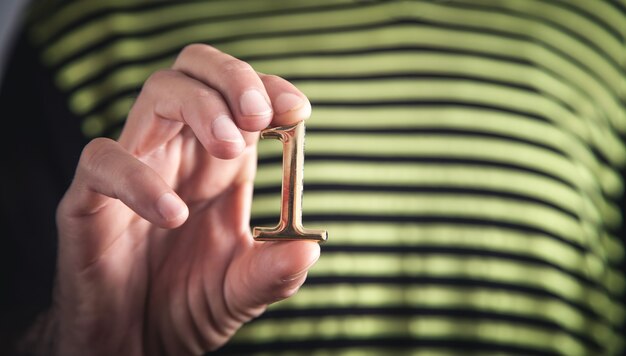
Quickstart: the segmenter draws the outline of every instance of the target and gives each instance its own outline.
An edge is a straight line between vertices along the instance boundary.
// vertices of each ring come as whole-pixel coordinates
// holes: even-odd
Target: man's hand
[[[58,208],[57,219],[60,239],[54,313],[58,327],[56,352],[63,355],[101,354],[106,355],[200,354],[223,345],[241,325],[263,312],[268,304],[289,297],[302,285],[309,269],[319,256],[319,246],[313,242],[254,243],[249,230],[249,219],[253,181],[256,168],[256,145],[259,131],[269,126],[293,124],[310,116],[310,105],[305,96],[292,85],[281,78],[257,73],[247,64],[208,46],[192,44],[183,50],[171,69],[157,72],[149,78],[130,112],[119,142],[102,138],[93,140],[83,151],[74,180]]]

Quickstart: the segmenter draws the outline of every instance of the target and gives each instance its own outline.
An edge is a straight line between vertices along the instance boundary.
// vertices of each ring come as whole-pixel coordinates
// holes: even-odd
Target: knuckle
[[[194,100],[198,100],[202,103],[206,100],[215,100],[220,98],[214,90],[208,87],[202,86],[195,86],[189,89],[188,98]]]
[[[177,62],[186,58],[194,58],[195,56],[210,53],[217,52],[218,50],[210,45],[199,43],[193,43],[185,46],[180,52],[177,59]]]
[[[246,62],[234,58],[230,58],[222,62],[220,66],[220,71],[224,76],[229,77],[234,76],[247,75],[251,73],[255,73],[251,65]]]
[[[185,54],[201,52],[211,51],[215,50],[215,48],[209,45],[201,43],[193,43],[185,46],[181,52],[181,54]]]
[[[111,153],[111,148],[112,140],[101,137],[99,138],[95,138],[86,145],[81,154],[79,161],[79,170],[89,172],[98,172],[108,157]]]
[[[160,81],[164,79],[168,79],[175,75],[176,71],[175,70],[164,68],[166,69],[160,69],[152,73],[148,79],[147,82],[154,81]]]
[[[180,51],[179,56],[180,57],[185,57],[193,53],[198,49],[199,45],[200,44],[194,43],[193,44],[189,44],[184,46],[182,50]]]
[[[173,77],[177,75],[177,73],[175,70],[167,69],[161,69],[152,73],[145,82],[143,88],[144,91],[151,88],[164,84],[162,83],[169,80]]]
[[[280,83],[287,81],[286,80],[276,75],[272,74],[264,74],[263,77],[263,81],[267,84],[272,85]]]
[[[146,165],[140,164],[136,164],[138,165],[134,165],[133,169],[129,169],[125,170],[124,174],[122,174],[120,178],[124,185],[131,187],[135,185],[153,181],[155,177],[151,173],[149,169]]]

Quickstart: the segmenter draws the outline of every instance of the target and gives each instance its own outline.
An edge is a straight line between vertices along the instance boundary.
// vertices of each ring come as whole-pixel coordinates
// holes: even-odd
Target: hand
[[[157,72],[148,79],[130,112],[119,142],[101,138],[93,140],[83,151],[74,180],[58,207],[59,251],[54,313],[58,325],[56,350],[63,355],[93,354],[112,355],[200,354],[223,345],[241,325],[263,312],[268,304],[292,295],[303,283],[309,268],[319,258],[319,246],[313,242],[254,242],[248,229],[253,181],[256,168],[256,145],[259,131],[265,127],[295,123],[310,116],[310,104],[304,95],[288,82],[278,77],[257,73],[247,64],[206,45],[190,45],[182,51],[171,69]]]

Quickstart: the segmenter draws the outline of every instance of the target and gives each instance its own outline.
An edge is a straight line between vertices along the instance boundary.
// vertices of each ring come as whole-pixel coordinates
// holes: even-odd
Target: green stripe
[[[401,14],[405,16],[417,15],[437,19],[445,23],[453,25],[459,24],[481,28],[490,28],[501,31],[509,31],[516,34],[529,35],[528,30],[537,28],[537,32],[543,34],[539,39],[544,40],[547,36],[551,43],[562,46],[569,45],[565,52],[587,57],[594,65],[592,69],[597,69],[607,73],[605,79],[609,82],[615,82],[619,75],[611,72],[611,68],[607,68],[605,59],[596,55],[593,51],[588,50],[585,45],[579,43],[555,29],[538,22],[509,15],[480,10],[468,9],[457,9],[428,2],[414,3],[393,2],[369,8],[356,8],[311,14],[293,14],[268,18],[260,17],[252,21],[248,19],[229,21],[225,25],[238,32],[233,33],[252,33],[252,23],[263,23],[259,28],[291,30],[312,27],[291,27],[304,16],[318,27],[317,17],[323,16],[328,25],[349,25],[376,22],[395,14]],[[73,52],[80,50],[80,46],[91,42],[94,36],[100,37],[104,36],[95,23],[90,26],[89,30],[82,29],[67,36],[57,43],[46,50],[45,55],[51,64],[58,63],[58,58],[62,53]],[[160,9],[152,12],[135,14],[131,21],[122,15],[112,16],[107,20],[107,25],[124,33],[136,26],[141,27],[148,25],[153,26],[159,24],[160,15],[164,10]],[[176,19],[185,13],[178,7],[167,9],[169,18]],[[223,30],[224,24],[211,23],[212,28],[215,33],[229,33]],[[265,24],[279,21],[288,26],[284,28],[272,26],[266,27]],[[354,17],[359,18],[358,22],[351,22]],[[186,10],[196,13],[199,9]],[[350,18],[342,18],[349,12]],[[487,17],[491,21],[484,21]],[[338,17],[335,13],[340,13]]]
[[[442,128],[486,132],[537,142],[556,149],[565,153],[570,157],[574,157],[592,170],[606,191],[620,192],[624,188],[619,173],[613,168],[602,163],[589,149],[585,144],[570,134],[550,124],[539,121],[531,120],[521,115],[467,107],[460,108],[450,107],[418,107],[410,108],[404,107],[364,108],[331,108],[318,106],[314,108],[312,119],[307,121],[307,128],[324,127],[350,128],[356,125],[361,128]],[[613,139],[605,138],[606,150],[611,150],[616,165],[621,165],[626,157],[626,151],[621,140],[612,133]],[[612,145],[612,141],[619,144]]]
[[[541,94],[493,84],[464,80],[439,81],[435,80],[388,80],[366,81],[355,82],[337,81],[330,84],[326,82],[310,82],[294,83],[313,101],[354,101],[359,102],[405,100],[445,100],[474,103],[507,107],[517,111],[527,112],[545,117],[553,121],[555,125],[582,138],[587,142],[596,142],[596,134],[604,138],[611,139],[610,135],[602,135],[585,120]],[[613,147],[620,147],[623,151],[623,145],[614,137],[609,144]],[[614,156],[614,152],[606,151],[607,156]],[[606,150],[603,144],[598,144],[599,149]]]
[[[626,256],[626,253],[623,239],[605,232],[600,239],[605,246],[606,256],[608,260],[616,264],[624,263],[624,260]]]
[[[555,180],[534,174],[466,165],[440,166],[429,164],[385,164],[385,170],[367,163],[351,162],[317,162],[306,163],[305,182],[309,184],[352,184],[391,185],[413,187],[423,185],[429,186],[484,189],[518,194],[543,200],[575,213],[582,219],[594,224],[601,225],[618,230],[622,223],[622,215],[618,207],[599,197],[593,199]],[[260,188],[270,186],[279,186],[282,169],[278,164],[269,165],[261,164],[257,171],[256,186]]]
[[[591,253],[582,252],[570,246],[539,233],[521,232],[493,227],[481,227],[458,224],[417,224],[345,223],[319,222],[310,227],[320,227],[331,232],[332,240],[329,244],[348,245],[393,246],[397,247],[408,246],[453,246],[470,249],[509,253],[517,255],[526,256],[549,262],[566,270],[572,271],[602,285],[617,296],[624,294],[626,282],[622,271],[606,266],[606,258],[618,264],[623,258],[623,246],[615,247],[621,254],[614,256],[605,256],[615,248],[605,239],[601,239],[597,248]],[[278,213],[278,206],[274,206],[276,216]],[[253,218],[258,216],[253,212]]]
[[[279,310],[323,308],[372,308],[404,306],[410,308],[469,310],[532,318],[553,323],[573,332],[588,336],[602,345],[615,342],[619,335],[608,325],[592,320],[573,307],[559,300],[545,297],[525,295],[509,291],[501,291],[488,289],[422,285],[418,286],[396,286],[369,284],[362,285],[343,284],[331,286],[306,285],[292,298],[271,306],[269,310]]]
[[[366,193],[346,192],[307,192],[303,204],[303,209],[309,214],[373,214],[387,216],[412,216],[419,215],[482,219],[489,221],[498,221],[506,223],[521,224],[537,228],[570,239],[574,242],[581,244],[589,244],[597,239],[594,229],[584,222],[579,222],[570,216],[550,208],[535,203],[480,196],[469,196],[454,194],[439,194],[435,196],[401,193],[380,193],[370,192]],[[256,197],[253,203],[253,213],[258,216],[274,216],[275,208],[280,206],[280,195]],[[595,250],[599,248],[597,242],[589,247]]]
[[[348,348],[325,348],[306,344],[306,355],[323,356],[374,356],[389,355],[391,351],[394,356],[458,356],[460,348],[452,346],[444,346],[437,348],[420,346],[418,350],[410,346],[403,346],[395,345],[392,347],[373,347],[351,346]],[[287,351],[278,351],[274,350],[270,352],[263,352],[246,350],[246,355],[265,356],[292,356],[304,353],[303,349],[297,346]],[[481,350],[479,355],[486,356],[503,356],[502,352],[496,351]]]
[[[146,55],[152,51],[162,47],[164,42],[171,48],[179,47],[190,41],[194,41],[193,37],[184,36],[185,35],[179,34],[175,35],[179,36],[185,40],[177,45],[173,46],[170,45],[171,41],[162,41],[156,38],[156,41],[161,43],[145,44],[151,40],[147,39],[142,39],[138,41],[132,40],[128,40],[116,42],[113,46],[119,46],[118,50],[113,49],[107,52],[112,54],[116,53],[120,59],[124,56],[128,56],[132,51],[134,56]],[[100,62],[101,66],[94,62],[89,60],[89,56],[78,61],[84,63],[84,70],[82,71],[85,75],[88,73],[97,73],[101,67],[112,63],[111,56],[104,56],[109,60]],[[606,100],[612,96],[600,95],[594,95],[595,100],[600,100],[610,105],[602,105],[610,108],[613,111],[620,107],[614,103],[613,100]],[[594,85],[589,83],[589,79],[597,83],[597,80],[588,77],[585,73],[581,72],[581,76],[587,76],[584,81],[577,80],[581,88],[591,87],[593,89]],[[73,79],[71,78],[78,79],[82,76],[76,74],[80,74],[74,70],[68,70],[68,72],[64,69],[61,73],[65,72],[66,75],[60,74],[68,80]],[[506,42],[510,43],[509,47],[514,48],[521,45],[521,48],[525,48],[534,44],[528,43],[520,42],[516,47],[515,41],[507,39]],[[612,114],[608,117],[614,118],[619,122],[623,121],[624,115],[623,113],[616,115]],[[570,66],[569,74],[565,77],[572,77],[573,71],[571,70],[580,72],[580,70]],[[540,55],[541,49],[546,50],[540,47],[535,51],[537,55]],[[97,56],[102,55],[95,52],[93,60],[97,61]],[[471,40],[471,38],[466,38],[470,35],[464,33],[462,37]],[[229,28],[234,25],[230,23],[226,23],[227,27]],[[293,26],[293,21],[290,21],[291,25],[284,27],[287,29],[291,26]],[[335,41],[338,39],[334,37],[329,41]],[[452,42],[448,40],[443,42],[447,44]],[[199,30],[197,30],[203,34],[207,32]],[[76,65],[69,68],[77,69]],[[359,9],[359,11],[367,10],[371,9]],[[210,33],[214,33],[216,31],[212,29]],[[204,37],[196,39],[201,41]],[[61,83],[66,82],[62,78]],[[194,31],[191,30],[187,32],[193,33]],[[226,28],[221,31],[226,32]],[[232,51],[228,53],[238,53]],[[239,28],[239,26],[235,26],[234,28]],[[105,54],[108,50],[104,50]],[[620,78],[619,74],[616,78]],[[598,91],[596,87],[594,91]],[[132,42],[136,45],[131,45]],[[228,33],[232,33],[232,30]],[[138,50],[132,50],[136,48]]]
[[[391,136],[387,139],[379,137],[352,135],[346,138],[334,136],[310,135],[307,139],[307,148],[308,152],[325,153],[333,153],[337,152],[363,154],[370,154],[377,156],[388,154],[404,155],[411,154],[440,154],[460,157],[486,159],[497,159],[498,161],[515,163],[543,170],[584,189],[589,194],[594,195],[597,190],[594,174],[583,165],[575,162],[569,162],[563,157],[545,150],[518,143],[487,139],[460,138],[448,137],[444,139],[428,137],[417,140],[410,136]],[[419,99],[428,96],[436,96],[438,88],[443,96],[446,88],[430,87],[430,93],[428,83],[416,83],[412,86],[401,82],[390,82],[376,86],[382,91],[393,88],[392,84],[396,83],[400,86],[399,90],[415,91],[416,87],[420,88]],[[330,87],[316,87],[317,92],[308,95],[314,100],[319,96],[325,96],[321,99],[332,97],[331,93],[341,95],[342,90],[349,89],[344,85],[338,83]],[[132,99],[125,99],[116,103],[119,107],[114,106],[107,108],[108,112],[127,112],[132,104]],[[606,192],[612,195],[617,195],[621,190],[621,181],[614,179],[609,179],[615,184],[604,188],[613,190]],[[361,92],[361,97],[357,94],[343,94],[344,99],[357,98],[361,100],[367,100],[366,93]],[[276,145],[274,150],[266,152],[263,155],[280,153],[280,146]],[[304,91],[311,93],[314,89],[304,83]],[[86,124],[92,123],[93,117],[88,117]],[[614,178],[614,174],[603,177]],[[500,151],[492,151],[496,148]]]
[[[332,239],[328,243],[329,245],[368,246],[389,246],[393,247],[414,246],[432,246],[447,247],[452,246],[480,251],[488,251],[509,253],[534,258],[548,262],[567,270],[573,271],[603,285],[617,295],[624,292],[625,279],[623,273],[619,270],[607,267],[604,256],[592,253],[582,252],[571,246],[540,233],[523,232],[495,227],[477,226],[460,224],[422,223],[379,223],[323,222],[316,224],[331,232]],[[305,219],[305,226],[311,225]],[[610,250],[605,246],[604,250]]]
[[[417,339],[468,339],[502,345],[516,345],[524,347],[532,347],[561,352],[570,355],[578,355],[587,354],[588,350],[580,342],[564,332],[522,325],[514,325],[509,322],[483,321],[452,319],[428,316],[373,317],[363,316],[343,316],[339,318],[335,317],[303,318],[295,317],[288,320],[260,320],[240,330],[233,340],[251,343],[273,341],[288,341],[305,340],[313,338],[331,339],[345,337],[358,340],[405,336],[413,337]]]
[[[294,81],[315,102],[361,102],[407,100],[438,100],[495,106],[549,118],[550,124],[511,114],[468,108],[390,108],[321,107],[308,127],[443,128],[491,133],[531,141],[564,152],[564,156],[533,145],[501,139],[443,135],[341,134],[309,132],[306,153],[370,156],[436,156],[475,159],[519,165],[551,174],[573,186],[539,175],[496,168],[479,169],[470,165],[384,164],[349,162],[308,162],[305,172],[306,183],[457,187],[512,193],[543,200],[580,216],[580,221],[554,208],[535,203],[477,195],[332,192],[305,192],[305,214],[343,214],[462,217],[526,225],[576,242],[592,251],[588,254],[540,233],[450,224],[324,223],[333,238],[328,244],[383,246],[454,246],[481,251],[503,252],[545,260],[566,270],[488,257],[431,256],[372,253],[327,253],[311,271],[311,276],[384,276],[417,275],[475,278],[540,288],[593,309],[617,326],[624,316],[624,306],[594,287],[584,285],[566,271],[581,275],[605,287],[615,296],[623,294],[626,282],[621,272],[607,267],[606,261],[622,261],[625,253],[620,238],[603,232],[621,225],[622,213],[607,197],[621,197],[624,187],[618,172],[595,156],[596,150],[615,166],[626,164],[626,148],[614,129],[626,133],[626,76],[620,67],[577,39],[540,21],[556,22],[593,41],[616,60],[622,60],[626,46],[599,26],[566,8],[572,6],[592,11],[626,37],[626,15],[607,3],[574,0],[562,8],[547,1],[478,0],[483,3],[535,16],[536,20],[498,13],[488,9],[459,10],[457,4],[428,1],[383,3],[355,9],[309,14],[288,14],[188,26],[144,38],[122,39],[62,66],[56,80],[68,91],[125,60],[140,60],[154,54],[175,50],[190,42],[233,35],[375,23],[394,18],[420,19],[529,36],[529,40],[508,39],[497,35],[420,26],[399,25],[379,29],[229,41],[217,46],[228,53],[245,58],[270,54],[380,48],[419,45],[500,55],[536,64],[538,68],[475,56],[401,52],[358,55],[315,56],[251,61],[257,70],[289,77],[341,76],[404,73],[435,73],[478,78],[532,87],[540,93],[474,81],[401,80],[361,81]],[[624,345],[609,327],[583,314],[566,303],[544,297],[453,287],[393,287],[374,285],[305,286],[296,298],[274,308],[400,306],[476,310],[548,320],[607,345]],[[274,339],[305,340],[346,336],[360,338],[408,336],[440,338],[468,338],[552,350],[567,354],[591,353],[579,341],[565,333],[551,331],[503,322],[458,320],[442,317],[353,317],[295,318],[286,321],[264,320],[243,329],[240,339],[261,342]],[[111,14],[74,29],[46,48],[44,56],[48,63],[60,63],[92,43],[118,33],[131,34],[206,15],[221,16],[275,7],[286,9],[308,6],[308,2],[262,2],[244,0],[180,4],[131,14]],[[69,94],[73,112],[84,115],[122,91],[138,89],[152,71],[171,65],[172,58],[121,67],[105,78]],[[123,8],[135,3],[116,0],[108,3],[78,2],[68,5],[34,32],[41,42],[63,29],[63,23],[95,12],[100,8]],[[133,99],[124,96],[90,115],[83,123],[83,132],[97,136],[127,114]],[[254,198],[254,216],[276,215],[280,198],[274,194]],[[277,164],[260,165],[256,187],[278,186],[280,169]],[[281,145],[262,142],[260,157],[280,156]],[[582,67],[538,42],[547,43],[583,61]],[[327,1],[339,5],[347,0]]]
[[[580,0],[557,0],[563,3],[574,6],[584,11],[595,15],[596,18],[602,21],[618,33],[622,34],[622,38],[626,38],[626,26],[623,25],[626,23],[626,15],[624,12],[616,11],[616,7],[610,4],[611,0],[596,1]]]
[[[547,178],[527,173],[463,165],[455,166],[447,166],[392,164],[386,164],[384,169],[370,163],[348,162],[311,162],[306,164],[305,175],[305,183],[310,184],[337,184],[360,185],[365,184],[403,186],[411,187],[428,186],[459,188],[469,188],[517,194],[543,200],[573,212],[593,223],[602,224],[599,213],[592,203],[571,188],[563,184]],[[259,188],[266,186],[279,186],[283,168],[279,165],[266,166],[259,166],[255,186]]]
[[[327,36],[314,35],[310,36],[300,36],[293,38],[264,39],[262,46],[258,46],[258,40],[240,41],[217,46],[226,52],[245,57],[273,53],[284,53],[287,48],[291,51],[312,49],[311,45],[316,44],[327,50],[357,49],[362,48],[365,43],[371,48],[383,48],[395,45],[399,46],[422,45],[445,49],[478,51],[482,53],[500,55],[512,57],[522,60],[529,60],[555,73],[573,84],[581,91],[587,93],[597,104],[593,112],[587,116],[607,115],[617,122],[626,116],[623,105],[617,94],[610,91],[598,80],[562,58],[531,42],[507,39],[492,35],[468,33],[427,27],[399,25],[392,27],[370,31],[361,31],[357,33],[338,33]],[[584,114],[587,109],[581,109]],[[535,82],[541,81],[536,77]],[[416,37],[414,33],[421,33]],[[309,45],[304,48],[303,44]],[[580,108],[578,104],[574,107]]]
[[[525,286],[545,290],[557,295],[585,306],[595,311],[613,324],[617,325],[622,322],[625,315],[624,305],[610,298],[606,293],[591,285],[583,285],[580,281],[569,275],[550,267],[538,266],[516,261],[512,261],[484,256],[419,255],[399,254],[394,255],[371,253],[333,253],[324,255],[309,272],[309,276],[341,276],[345,277],[358,276],[390,277],[401,276],[422,276],[442,278],[467,278]]]
[[[307,58],[264,61],[253,61],[254,68],[265,73],[278,73],[284,77],[326,75],[347,75],[352,74],[367,75],[372,72],[372,63],[380,63],[376,68],[375,74],[387,74],[409,72],[432,73],[446,73],[452,75],[467,75],[505,81],[539,88],[541,92],[549,93],[566,102],[577,110],[575,112],[578,117],[591,118],[585,122],[577,118],[577,125],[571,124],[565,126],[584,137],[591,133],[590,142],[595,141],[611,161],[622,164],[626,163],[626,149],[616,134],[606,128],[607,123],[602,115],[596,115],[596,105],[563,83],[535,68],[525,66],[508,64],[503,62],[470,56],[457,56],[411,53],[394,53],[336,57]],[[70,99],[70,105],[73,111],[79,114],[83,114],[94,108],[103,98],[103,93],[110,92],[110,88],[114,87],[118,90],[126,90],[140,86],[151,70],[157,70],[156,66],[134,71],[124,71],[118,72],[105,81],[92,85],[73,94]],[[157,63],[161,67],[168,67],[170,60]],[[295,68],[291,70],[283,69],[290,67]],[[623,112],[622,108],[617,109]]]
[[[424,7],[420,13],[428,18],[434,18],[447,24],[468,26],[473,28],[494,30],[517,35],[527,36],[535,40],[551,45],[565,53],[572,54],[589,70],[599,76],[604,82],[612,87],[613,91],[618,92],[619,84],[624,72],[579,40],[561,31],[535,20],[524,18],[509,14],[500,13],[482,9],[462,8],[455,8],[453,4],[440,6]]]
[[[237,1],[233,7],[233,2],[210,2],[183,4],[176,4],[162,9],[141,11],[133,14],[133,19],[141,18],[141,21],[133,21],[129,23],[123,20],[118,20],[125,31],[131,32],[161,27],[182,20],[190,20],[201,14],[207,13],[216,16],[240,15],[273,7],[282,9],[303,7],[303,4],[294,1],[286,2],[265,2],[260,6],[259,1]],[[138,3],[118,0],[104,2],[84,2],[76,1],[72,3],[35,25],[33,33],[38,42],[43,42],[55,35],[68,23],[103,9],[116,9],[120,10]],[[603,48],[615,48],[615,42],[610,40],[594,23],[590,22],[584,17],[542,1],[537,1],[533,3],[532,11],[528,11],[527,4],[528,0],[518,1],[498,1],[494,5],[507,6],[523,12],[555,21],[566,23],[575,29],[580,28],[583,35],[593,36],[595,42],[612,44]],[[625,17],[613,8],[599,1],[590,3],[585,0],[573,1],[578,6],[598,15],[599,19],[604,20],[616,30],[621,33],[625,33],[623,26]],[[96,41],[100,38],[98,32],[88,25],[79,29],[80,32],[88,33],[95,37],[88,37],[85,33],[81,37],[87,40]],[[333,0],[322,3],[317,0],[316,5],[341,4],[345,1]],[[119,18],[115,13],[99,20],[111,23],[110,18]],[[618,51],[615,58],[622,58]],[[153,21],[155,17],[159,18],[160,22]],[[90,23],[98,23],[97,20]]]
[[[38,43],[43,43],[56,34],[69,23],[76,20],[81,19],[102,9],[123,9],[134,6],[138,3],[133,1],[113,0],[104,2],[96,1],[73,1],[55,12],[41,19],[39,23],[33,25],[32,34],[33,39]]]
[[[103,100],[120,92],[136,88],[140,88],[152,73],[160,69],[168,68],[173,64],[173,60],[169,58],[146,66],[136,67],[131,70],[120,70],[115,72],[105,80],[88,86],[77,91],[69,96],[69,106],[71,110],[79,115],[84,115],[91,110]],[[115,87],[115,91],[110,89]]]
[[[257,18],[246,19],[250,22],[258,21],[258,18],[270,16],[277,11],[299,11],[307,9],[328,6],[337,6],[355,4],[351,0],[332,0],[318,1],[314,3],[293,1],[279,2],[248,0],[250,1],[237,1],[235,5],[228,1],[196,2],[177,4],[171,4],[167,6],[130,13],[113,13],[89,22],[67,34],[56,41],[47,45],[44,55],[48,60],[50,64],[55,65],[64,60],[72,53],[78,52],[88,45],[101,41],[112,35],[134,35],[145,31],[158,30],[168,26],[202,20],[210,15],[211,19],[206,21],[212,24],[227,21],[229,16],[241,16],[257,14]],[[53,33],[55,25],[45,24],[36,30],[36,37],[41,38],[47,36],[51,27]],[[114,32],[102,31],[102,28],[112,28]],[[325,11],[339,11],[335,7]],[[62,18],[63,22],[67,22],[67,18]]]
[[[610,125],[608,118],[598,112],[600,105],[580,89],[575,89],[568,83],[546,71],[532,66],[510,63],[499,60],[475,56],[458,54],[402,53],[390,53],[329,57],[313,57],[259,60],[250,61],[258,70],[265,73],[279,73],[284,77],[327,75],[361,75],[410,72],[417,73],[444,73],[450,75],[463,75],[494,80],[531,87],[550,97],[554,97],[571,106],[576,114],[587,118],[603,127]],[[626,110],[617,101],[606,98],[602,100],[610,117],[624,117]],[[373,68],[372,63],[377,63]]]
[[[598,81],[571,64],[566,67],[561,66],[566,61],[538,45],[531,42],[511,39],[504,39],[495,35],[472,33],[441,29],[424,26],[397,25],[386,28],[363,31],[359,34],[349,33],[316,34],[304,36],[262,39],[264,45],[258,46],[259,40],[242,40],[218,46],[225,51],[240,56],[254,55],[299,50],[310,50],[316,48],[324,48],[328,50],[359,48],[366,44],[372,47],[383,45],[421,44],[440,47],[482,51],[488,53],[515,56],[521,58],[527,58],[529,53],[533,53],[533,57],[543,58],[540,63],[547,65],[571,79],[573,75],[579,88],[601,92],[605,96],[606,91]],[[224,33],[233,34],[233,29],[238,29],[237,24],[229,23],[223,24],[224,29],[214,29],[219,25],[197,25],[189,29],[182,29],[151,37],[139,39],[128,39],[116,41],[108,47],[80,59],[63,68],[60,74],[60,83],[65,88],[70,88],[96,74],[102,69],[114,64],[119,60],[140,58],[169,49],[179,48],[190,42],[207,40],[207,33],[215,34]],[[595,99],[603,95],[594,95]],[[195,28],[204,26],[212,28]],[[290,29],[286,24],[284,29]]]
[[[261,7],[256,7],[262,3],[254,0],[216,1],[197,3],[175,4],[168,5],[163,13],[159,10],[144,10],[140,12],[135,12],[133,18],[141,17],[142,22],[149,21],[146,25],[136,22],[129,24],[124,22],[124,25],[134,29],[141,29],[152,28],[153,24],[149,19],[140,15],[145,12],[161,18],[160,27],[179,20],[180,12],[184,12],[188,16],[180,18],[180,20],[188,20],[193,19],[195,15],[201,14],[205,16],[209,14],[216,16],[240,15],[270,8],[274,3],[274,8],[278,7],[282,9],[292,6],[297,7],[302,5],[294,1],[282,2],[263,2]],[[43,43],[59,33],[67,24],[104,10],[124,11],[141,3],[150,4],[146,1],[109,0],[105,2],[91,1],[73,1],[54,13],[50,14],[33,25],[32,36],[37,43]],[[340,4],[346,2],[342,0],[325,0],[329,4]],[[92,34],[91,26],[83,26],[80,30]],[[101,37],[92,37],[91,40],[96,40]],[[316,1],[319,6],[322,1]],[[94,23],[99,20],[95,20],[89,23]]]
[[[484,5],[491,6],[495,8],[504,9],[528,16],[536,17],[546,22],[560,25],[595,44],[605,51],[610,58],[619,63],[623,57],[624,45],[621,38],[617,38],[611,33],[587,17],[568,9],[567,7],[560,6],[551,1],[535,0],[525,0],[521,1],[517,0],[457,0],[455,3],[463,2],[472,5]]]
[[[114,124],[117,124],[125,120],[127,115],[136,99],[129,97],[124,97],[107,106],[101,115],[92,115],[85,118],[81,126],[82,132],[88,137],[93,138],[100,135],[108,128]]]
[[[535,67],[509,63],[497,60],[466,55],[435,54],[411,52],[407,53],[383,53],[350,55],[346,56],[289,58],[251,61],[257,70],[264,73],[279,73],[283,77],[304,76],[333,76],[407,73],[444,73],[450,75],[462,75],[501,81],[533,87],[570,105],[579,115],[588,117],[592,120],[598,121],[598,125],[607,125],[606,118],[596,115],[596,103],[553,76]],[[91,110],[100,97],[92,93],[103,93],[103,87],[109,87],[114,83],[119,89],[137,87],[145,78],[145,71],[141,75],[117,76],[91,86],[72,97],[72,106],[75,112],[82,113]],[[617,110],[625,111],[618,106]],[[372,67],[373,62],[376,66]]]
[[[354,8],[346,10],[338,10],[315,13],[301,13],[263,17],[252,19],[238,19],[226,22],[193,24],[182,28],[178,28],[167,32],[140,38],[122,39],[113,43],[74,62],[71,70],[61,72],[68,81],[82,78],[92,73],[96,73],[114,63],[111,59],[126,60],[148,56],[160,53],[167,49],[180,48],[189,43],[197,41],[205,41],[207,37],[216,38],[263,33],[286,32],[306,30],[313,30],[334,29],[338,27],[359,26],[388,20],[389,16],[400,3],[392,2],[387,2],[375,6]],[[50,55],[44,55],[45,63],[52,64],[52,59]]]
[[[133,66],[125,67],[115,72],[108,81],[86,88],[86,92],[83,96],[87,95],[86,99],[77,98],[72,98],[72,105],[75,110],[85,110],[91,106],[98,96],[101,97],[103,92],[97,88],[111,88],[112,84],[118,90],[122,90],[139,86],[147,77],[150,73],[159,68],[166,67],[170,64],[172,59],[167,59],[155,63],[138,66]],[[607,92],[591,78],[583,72],[575,68],[571,68],[574,72],[567,73],[566,77],[573,79],[580,88],[584,88],[599,105],[593,106],[584,106],[585,101],[581,99],[580,104],[575,105],[583,116],[592,118],[597,117],[601,118],[603,115],[599,110],[600,107],[606,107],[608,117],[614,117],[618,119],[624,116],[624,109],[616,100],[614,96]],[[78,67],[70,66],[62,70],[60,76],[61,86],[73,85],[66,80],[79,79],[81,76],[74,70]],[[603,138],[606,137],[609,130],[595,128],[592,132],[592,137],[597,138],[596,142],[604,142]],[[86,61],[85,74],[92,73],[92,67],[93,63]],[[575,130],[581,135],[589,135],[582,126]],[[565,63],[556,63],[556,69],[562,72],[562,68],[568,65]],[[246,48],[259,48],[257,41],[246,46]],[[608,149],[603,152],[610,157],[614,156],[612,149]],[[611,138],[612,145],[619,148],[619,141]],[[271,47],[271,40],[264,42],[262,48]],[[341,42],[341,34],[338,34],[331,40]],[[302,46],[302,43],[311,43],[311,41],[300,40],[298,46]],[[397,31],[400,37],[408,35],[401,31]],[[231,53],[237,53],[237,51],[229,51],[228,48],[234,46],[223,46]],[[539,82],[551,81],[549,76],[544,80],[540,80]],[[346,39],[353,43],[357,42],[354,38]],[[402,38],[396,38],[394,42],[402,42]],[[280,39],[289,42],[290,38],[282,38]],[[242,55],[252,50],[248,50],[238,54]],[[511,48],[514,48],[515,44],[511,43]],[[541,52],[541,48],[537,48],[537,52]],[[451,41],[445,41],[452,45]],[[561,92],[561,89],[554,89]],[[571,102],[578,100],[568,100]],[[428,36],[429,39],[434,36]],[[485,46],[479,47],[484,49]],[[414,37],[412,42],[415,42]],[[380,32],[386,32],[382,30]]]
[[[545,149],[521,143],[483,137],[479,138],[449,135],[427,135],[418,139],[411,135],[367,135],[363,134],[343,135],[322,134],[308,135],[306,145],[307,153],[334,155],[338,154],[371,156],[376,157],[397,156],[401,157],[428,156],[434,156],[464,159],[475,159],[514,164],[549,173],[579,188],[586,194],[593,195],[600,191],[596,181],[586,167],[570,161],[561,155],[549,151]],[[267,141],[261,141],[258,155],[262,158],[281,155],[282,146],[276,144],[272,144]]]
[[[372,100],[447,100],[500,106],[505,105],[513,110],[526,111],[552,119],[557,126],[562,126],[568,131],[572,131],[588,142],[598,142],[596,146],[614,161],[624,162],[626,155],[624,145],[609,130],[601,130],[576,116],[561,106],[539,94],[531,93],[498,85],[462,80],[439,81],[433,80],[418,80],[414,81],[398,80],[378,80],[353,82],[338,81],[332,84],[324,82],[308,82],[296,83],[301,90],[313,101],[353,101],[366,102]],[[603,171],[600,178],[607,193],[614,196],[622,191],[621,183],[614,173]],[[106,109],[109,113],[103,117],[124,117],[128,107],[122,104],[119,110]],[[95,114],[96,119],[88,119],[102,121]]]

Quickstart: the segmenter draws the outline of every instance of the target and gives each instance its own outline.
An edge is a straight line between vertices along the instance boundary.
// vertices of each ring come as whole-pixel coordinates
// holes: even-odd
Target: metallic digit
[[[323,241],[327,240],[327,231],[306,229],[302,225],[302,203],[304,160],[304,141],[305,131],[304,122],[295,125],[278,127],[261,131],[261,139],[270,138],[279,139],[283,145],[283,169],[280,220],[277,226],[272,228],[266,227],[253,227],[253,237],[257,240],[265,241],[270,240],[308,240]]]

